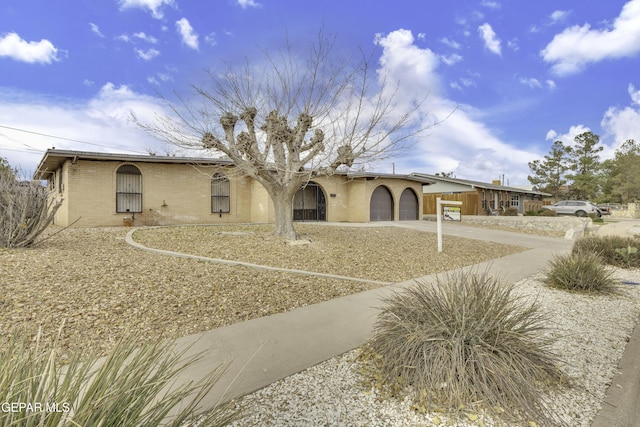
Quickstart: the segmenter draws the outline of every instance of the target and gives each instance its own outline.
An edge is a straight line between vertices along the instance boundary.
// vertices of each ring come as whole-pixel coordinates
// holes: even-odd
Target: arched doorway
[[[399,220],[419,220],[419,202],[416,194],[411,188],[406,188],[402,193],[400,198],[399,209]]]
[[[312,181],[302,186],[303,187],[294,195],[293,210],[293,217],[294,221],[326,221],[326,200],[325,195],[321,187]]]
[[[386,186],[381,185],[376,188],[371,196],[370,205],[370,221],[392,221],[394,218],[394,207],[392,194]]]

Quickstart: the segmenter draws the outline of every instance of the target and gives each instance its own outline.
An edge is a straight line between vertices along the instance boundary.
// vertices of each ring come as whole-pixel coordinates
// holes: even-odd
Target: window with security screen
[[[142,175],[140,171],[136,166],[130,165],[124,165],[119,167],[116,173],[116,212],[121,213],[128,213],[126,212],[137,213],[142,212]]]
[[[230,213],[230,180],[220,173],[217,173],[212,176],[211,185],[211,213]]]

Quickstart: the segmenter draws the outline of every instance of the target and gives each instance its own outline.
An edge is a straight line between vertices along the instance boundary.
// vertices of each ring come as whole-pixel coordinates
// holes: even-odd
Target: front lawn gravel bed
[[[288,246],[284,239],[272,236],[272,225],[192,226],[140,229],[133,235],[135,241],[149,247],[227,260],[234,260],[268,266],[309,271],[388,282],[398,282],[497,258],[525,250],[519,246],[493,244],[446,235],[442,253],[438,253],[436,234],[397,227],[364,227],[305,224],[297,224],[296,229],[302,239],[310,240],[313,244]]]
[[[35,335],[40,326],[46,341],[51,342],[64,322],[59,341],[65,351],[94,347],[106,353],[127,330],[140,332],[149,339],[157,337],[176,338],[375,288],[375,284],[322,278],[211,263],[167,256],[135,249],[125,243],[126,228],[68,228],[32,249],[0,250],[0,335],[4,337],[17,331]],[[288,247],[282,241],[271,236],[271,226],[158,228],[135,232],[135,238],[149,245],[183,252],[251,261],[271,265],[393,281],[451,268],[513,253],[520,249],[455,238],[446,238],[446,253],[437,256],[433,234],[397,229],[304,226],[298,228],[314,243],[309,246]],[[223,234],[243,230],[252,234]]]

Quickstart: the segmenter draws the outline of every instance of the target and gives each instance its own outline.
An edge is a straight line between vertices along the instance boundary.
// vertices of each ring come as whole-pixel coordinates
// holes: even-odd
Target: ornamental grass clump
[[[412,395],[417,409],[454,411],[463,407],[471,407],[477,404],[492,411],[493,416],[547,423],[553,417],[541,398],[547,387],[563,383],[564,378],[558,367],[559,359],[551,350],[554,339],[547,332],[546,319],[536,303],[515,295],[513,286],[502,283],[484,273],[460,271],[440,277],[435,285],[420,282],[387,298],[375,325],[375,334],[367,348],[374,356],[375,376],[390,390],[403,389]]]
[[[610,269],[603,265],[600,256],[591,252],[578,252],[570,254],[557,256],[549,262],[545,272],[544,282],[549,286],[565,290],[589,293],[604,293],[602,294],[614,293],[616,289],[616,281],[613,276],[614,272]]]
[[[64,365],[58,361],[59,348],[55,343],[48,351],[40,347],[40,332],[34,342],[29,334],[16,334],[0,343],[0,401],[2,405],[0,412],[0,426],[30,427],[95,426],[183,426],[197,418],[197,426],[224,426],[236,417],[228,405],[221,405],[200,418],[194,415],[197,406],[214,385],[221,373],[220,367],[214,370],[200,381],[187,383],[176,387],[175,380],[186,369],[200,359],[199,355],[191,356],[185,355],[188,349],[176,351],[171,342],[158,342],[140,345],[140,340],[133,335],[121,340],[106,358],[98,359],[94,353],[71,356]]]
[[[640,253],[637,252],[640,247],[640,239],[634,237],[618,236],[595,236],[593,237],[587,237],[580,239],[575,242],[572,250],[572,254],[587,253],[592,253],[598,255],[605,264],[623,268],[640,268]]]

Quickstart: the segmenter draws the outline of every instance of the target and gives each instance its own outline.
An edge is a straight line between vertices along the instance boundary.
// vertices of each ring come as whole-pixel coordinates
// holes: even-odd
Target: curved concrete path
[[[199,380],[204,375],[220,364],[226,364],[226,370],[216,385],[202,402],[202,409],[211,408],[217,404],[257,390],[283,378],[358,347],[371,337],[377,311],[382,299],[393,291],[411,284],[412,280],[300,308],[287,312],[250,320],[176,340],[178,348],[190,347],[188,354],[202,353],[202,359],[184,372],[178,379],[179,383]],[[468,267],[484,271],[507,282],[515,282],[540,271],[554,255],[570,252],[573,241],[560,238],[554,238],[466,226],[456,223],[444,223],[443,227],[445,250],[447,236],[457,236],[497,243],[514,244],[526,247],[526,251]],[[609,393],[612,402],[607,401],[593,426],[630,426],[634,424],[615,423],[607,414],[601,415],[608,408],[614,408],[614,417],[620,408],[629,406],[630,398],[625,401]],[[403,227],[432,232],[436,232],[436,223],[428,221],[412,221],[363,224],[338,224],[342,226],[388,226]],[[640,331],[637,327],[632,341],[640,350]],[[421,279],[428,281],[436,281],[436,274]],[[635,373],[634,378],[640,378],[640,373]],[[637,369],[638,363],[630,363]],[[622,380],[629,374],[622,374]],[[624,359],[629,357],[625,351]]]

